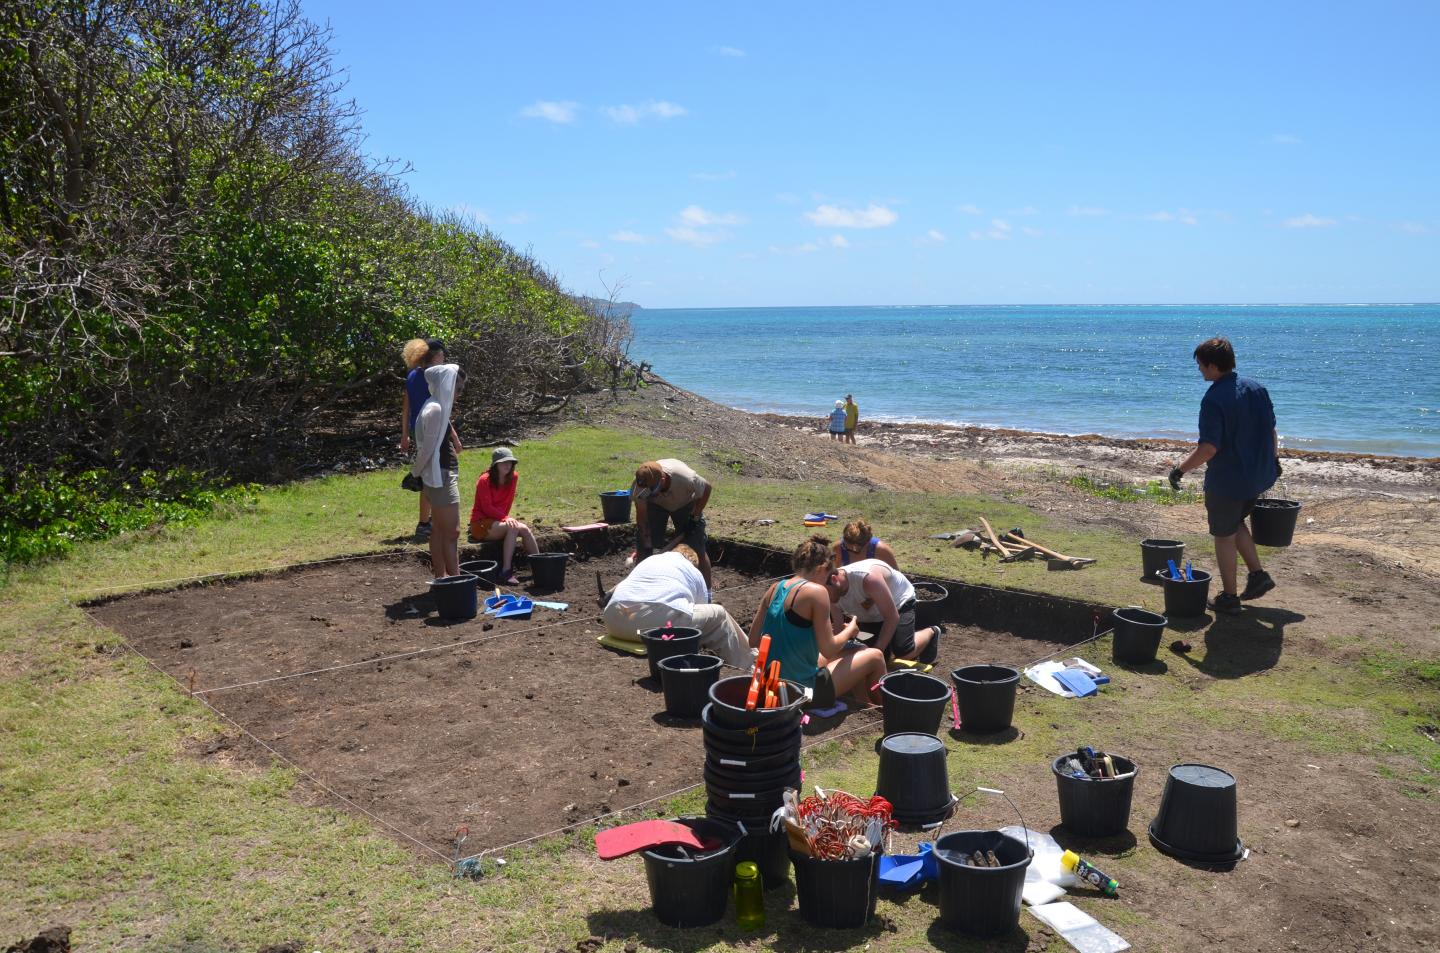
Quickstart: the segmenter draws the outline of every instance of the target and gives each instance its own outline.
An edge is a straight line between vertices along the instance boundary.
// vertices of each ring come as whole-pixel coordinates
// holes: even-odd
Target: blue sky
[[[1127,4],[811,3],[492,3],[305,0],[307,15],[334,28],[336,56],[364,113],[368,152],[412,162],[406,182],[434,208],[463,210],[547,264],[573,291],[602,294],[602,281],[649,307],[1008,303],[1440,301],[1440,5],[1432,2]]]

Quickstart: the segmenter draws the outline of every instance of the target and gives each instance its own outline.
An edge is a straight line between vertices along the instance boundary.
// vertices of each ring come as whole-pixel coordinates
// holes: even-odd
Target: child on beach
[[[402,434],[400,449],[403,454],[410,451],[416,419],[430,395],[425,376],[425,368],[443,363],[445,359],[444,343],[434,338],[408,340],[401,351],[407,370],[402,413]],[[432,531],[430,501],[422,491],[419,501],[419,513],[414,536],[420,539],[429,539]],[[462,447],[452,424],[449,434],[457,457]]]
[[[846,427],[846,413],[844,401],[836,400],[834,409],[829,416],[829,431],[832,441],[842,440],[844,436]]]
[[[491,541],[504,539],[499,580],[505,585],[516,586],[518,582],[513,569],[513,556],[517,541],[522,542],[527,556],[539,552],[531,527],[509,516],[518,484],[517,459],[508,447],[498,447],[493,451],[491,466],[477,481],[468,534],[472,541]]]

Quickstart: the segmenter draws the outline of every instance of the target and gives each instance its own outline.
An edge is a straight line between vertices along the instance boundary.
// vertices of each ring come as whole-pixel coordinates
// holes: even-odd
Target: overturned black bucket
[[[949,597],[949,590],[941,584],[929,581],[920,581],[913,583],[916,594],[915,612],[916,629],[921,630],[938,624],[941,620],[942,611]]]
[[[475,575],[478,581],[477,585],[492,584],[496,582],[496,574],[498,570],[498,563],[493,560],[478,559],[462,562],[459,566],[461,573],[469,573]]]
[[[1185,546],[1183,541],[1168,539],[1151,538],[1142,540],[1140,544],[1142,560],[1142,581],[1158,585],[1157,572],[1167,567],[1169,561],[1174,560],[1177,565],[1183,565]]]
[[[1115,609],[1112,615],[1114,623],[1112,643],[1112,657],[1116,663],[1128,665],[1143,665],[1154,661],[1168,620],[1162,615],[1133,606]]]
[[[867,857],[851,860],[823,860],[791,851],[789,857],[794,868],[797,900],[801,916],[812,925],[827,928],[850,929],[862,927],[874,916],[878,891],[878,871],[880,852],[875,850]]]
[[[563,590],[565,586],[565,573],[569,554],[564,552],[550,552],[529,555],[529,564],[532,574],[533,587],[536,591],[551,592]]]
[[[1061,823],[1070,833],[1084,837],[1109,837],[1123,833],[1127,828],[1132,804],[1134,780],[1138,770],[1133,762],[1121,756],[1109,754],[1117,775],[1113,778],[1081,778],[1072,776],[1063,765],[1075,755],[1067,754],[1052,761],[1052,771],[1056,777]]]
[[[604,521],[611,525],[627,523],[631,521],[631,495],[629,490],[603,492],[599,494]]]
[[[1002,731],[1011,726],[1020,673],[1016,669],[997,665],[973,665],[954,670],[951,674],[963,730],[975,733],[992,733]]]
[[[1158,813],[1149,827],[1149,838],[1157,850],[1182,860],[1216,866],[1231,866],[1243,856],[1244,847],[1238,837],[1236,780],[1233,776],[1219,768],[1198,764],[1181,764],[1170,768]]]
[[[905,733],[886,736],[881,743],[876,789],[876,794],[891,802],[893,818],[902,825],[923,827],[941,822],[952,812],[954,800],[949,787],[946,747],[933,733]]]
[[[476,576],[467,573],[432,580],[430,584],[430,592],[440,618],[448,620],[463,620],[475,618],[478,611]]]
[[[669,926],[683,928],[703,926],[720,921],[727,909],[736,858],[735,848],[741,837],[739,827],[714,819],[688,816],[676,818],[677,822],[691,828],[702,840],[709,838],[721,842],[720,850],[698,851],[678,845],[665,845],[642,851],[654,914],[661,922]]]
[[[1271,547],[1288,547],[1292,542],[1302,504],[1291,500],[1263,498],[1256,500],[1250,516],[1250,532],[1255,544]]]
[[[1030,852],[1024,842],[995,831],[957,831],[943,836],[935,843],[934,851],[940,866],[939,891],[940,922],[949,929],[972,936],[989,937],[1007,933],[1017,928],[1026,872],[1031,860]],[[996,867],[975,867],[965,863],[978,850],[982,856],[992,851],[1002,866]]]
[[[938,732],[941,720],[949,704],[952,688],[942,680],[926,674],[912,671],[897,671],[882,678],[879,684],[883,702],[884,735],[913,732],[934,734]]]
[[[646,649],[650,677],[661,682],[660,661],[671,656],[695,654],[699,652],[701,634],[699,629],[688,627],[678,627],[666,626],[641,633],[641,640]]]
[[[673,716],[687,718],[697,718],[708,701],[709,686],[718,680],[722,660],[716,657],[696,654],[671,655],[659,660],[658,664],[667,713]]]
[[[1192,579],[1171,579],[1168,567],[1157,574],[1164,587],[1165,615],[1170,618],[1184,618],[1205,615],[1209,591],[1211,576],[1207,571],[1192,568],[1191,573]]]

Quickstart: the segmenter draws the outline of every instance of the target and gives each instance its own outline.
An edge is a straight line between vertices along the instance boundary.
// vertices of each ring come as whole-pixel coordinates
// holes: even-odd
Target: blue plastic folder
[[[1095,680],[1088,674],[1078,669],[1064,669],[1053,673],[1054,679],[1077,697],[1088,697],[1097,694],[1098,690]]]

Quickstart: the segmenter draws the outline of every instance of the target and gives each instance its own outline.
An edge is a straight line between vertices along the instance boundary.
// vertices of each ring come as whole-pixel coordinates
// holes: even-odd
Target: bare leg
[[[698,567],[706,584],[707,588],[711,587],[712,583],[712,565],[707,552],[708,547],[704,547],[697,554],[699,562]]]
[[[912,653],[902,656],[898,655],[894,657],[908,660],[918,659],[925,651],[935,634],[935,630],[932,626],[916,632],[914,636],[914,649]]]
[[[828,663],[837,698],[848,693],[858,700],[870,704],[881,704],[881,699],[878,691],[871,691],[871,686],[876,684],[887,672],[885,658],[878,649],[865,648],[844,651],[838,659]]]
[[[419,495],[419,511],[418,522],[423,523],[428,523],[431,519],[431,505],[423,491]]]
[[[1261,571],[1262,567],[1255,544],[1246,524],[1243,521],[1235,536],[1235,545],[1249,572],[1256,572]]]
[[[1237,533],[1222,537],[1218,536],[1213,537],[1216,559],[1221,578],[1223,591],[1234,596],[1238,593],[1237,584]],[[1251,546],[1253,551],[1253,540]]]
[[[459,508],[457,503],[432,508],[433,529],[430,541],[432,568],[437,578],[459,574],[458,548],[459,526]]]
[[[539,549],[532,530],[525,523],[520,523],[518,530],[520,539],[526,554],[531,555],[538,553]]]

